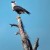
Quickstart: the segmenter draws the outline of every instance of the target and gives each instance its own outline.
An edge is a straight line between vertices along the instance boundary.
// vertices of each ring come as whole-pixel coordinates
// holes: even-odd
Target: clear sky
[[[36,40],[36,39],[38,36],[40,40],[39,41],[39,45],[38,50],[50,50],[50,0],[15,0],[17,4],[18,5],[19,5],[28,10],[28,12],[29,10],[31,14],[30,15],[24,14],[21,15],[21,17],[23,21],[25,28],[26,31],[29,36],[29,38],[32,44],[33,45]],[[15,35],[18,30],[18,28],[14,27],[11,28],[9,24],[14,23],[18,24],[17,23],[16,16],[18,16],[18,14],[17,13],[12,11],[11,6],[11,0],[0,0],[0,50],[18,50],[16,49],[21,50],[23,50],[22,44],[21,40],[20,35]]]

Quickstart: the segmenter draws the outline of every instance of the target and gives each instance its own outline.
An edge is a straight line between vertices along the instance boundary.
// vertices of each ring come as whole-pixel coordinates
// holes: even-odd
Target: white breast
[[[14,6],[16,6],[16,3],[11,3],[12,9],[13,10],[14,10]]]

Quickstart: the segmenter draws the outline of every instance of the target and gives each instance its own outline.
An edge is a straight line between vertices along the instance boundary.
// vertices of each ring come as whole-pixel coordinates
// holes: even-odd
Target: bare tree
[[[39,43],[39,39],[38,37],[35,43],[33,48],[32,45],[27,34],[24,29],[23,23],[21,19],[22,18],[18,16],[17,18],[18,24],[10,24],[12,28],[12,26],[18,27],[19,31],[20,32],[16,32],[18,33],[15,35],[20,34],[22,41],[22,43],[24,50],[37,50],[37,48],[39,45],[38,41]]]

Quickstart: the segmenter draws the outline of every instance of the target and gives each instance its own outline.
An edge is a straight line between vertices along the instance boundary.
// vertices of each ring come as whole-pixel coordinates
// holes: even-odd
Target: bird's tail
[[[26,10],[24,11],[28,14],[29,14],[31,13]]]

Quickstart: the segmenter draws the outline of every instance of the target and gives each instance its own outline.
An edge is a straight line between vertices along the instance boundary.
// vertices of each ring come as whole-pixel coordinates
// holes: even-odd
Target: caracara
[[[19,14],[24,14],[25,13],[30,14],[30,12],[29,12],[25,9],[17,5],[16,5],[15,1],[11,1],[12,9],[14,11],[18,13]]]

